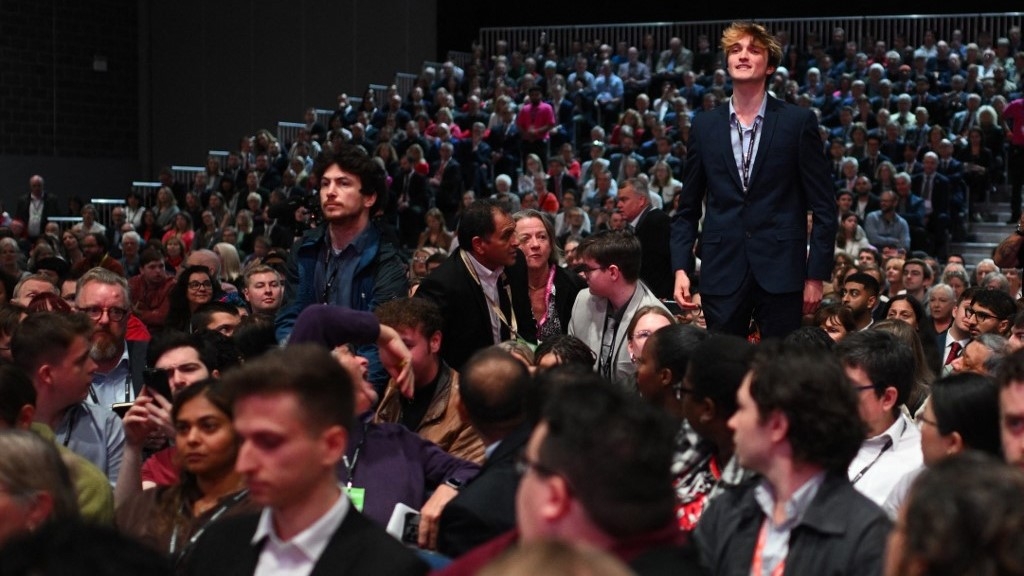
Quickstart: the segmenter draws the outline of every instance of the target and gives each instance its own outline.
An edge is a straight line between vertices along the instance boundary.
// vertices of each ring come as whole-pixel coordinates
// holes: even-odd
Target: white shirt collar
[[[296,552],[303,557],[299,562],[309,565],[310,571],[326,548],[332,536],[341,525],[350,509],[349,500],[339,484],[339,497],[329,510],[312,524],[287,541],[282,541],[276,534],[273,527],[273,510],[267,506],[263,509],[254,535],[250,542],[255,545],[266,538],[266,543],[260,555],[257,574],[261,573],[260,565],[267,563],[277,566],[281,560],[296,559]]]
[[[901,410],[898,416],[892,425],[885,430],[882,434],[868,439],[864,442],[864,446],[878,445],[879,446],[884,445],[887,439],[891,437],[893,444],[893,450],[898,449],[903,438],[908,436],[908,432],[912,429],[916,429],[916,425],[910,421],[906,414]]]
[[[492,286],[497,286],[498,280],[503,271],[503,267],[499,267],[495,270],[492,271],[479,262],[471,252],[467,251],[466,253],[472,266],[480,279],[481,283],[486,283]]]

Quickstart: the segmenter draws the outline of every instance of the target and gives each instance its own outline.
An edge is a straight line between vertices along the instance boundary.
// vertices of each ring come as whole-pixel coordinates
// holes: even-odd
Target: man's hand
[[[392,327],[380,324],[380,334],[377,341],[380,359],[387,372],[391,375],[402,395],[412,399],[415,387],[414,376],[411,365],[411,353],[397,332]]]
[[[125,434],[125,438],[127,446],[134,449],[141,449],[147,440],[150,433],[156,430],[156,426],[150,421],[147,405],[153,402],[153,399],[147,396],[139,396],[125,414],[122,420]]]
[[[690,281],[687,274],[684,270],[676,270],[675,275],[674,299],[681,308],[692,310],[699,306],[692,301],[692,296],[690,292]]]
[[[162,432],[168,438],[172,438],[176,435],[171,414],[172,406],[171,402],[158,393],[145,388],[146,392],[137,399],[135,403],[144,398],[151,400],[145,404],[150,423],[156,431]]]
[[[433,494],[421,508],[421,516],[418,535],[418,546],[423,549],[436,550],[440,515],[447,503],[458,494],[457,490],[443,483],[435,490]]]
[[[822,280],[806,279],[803,295],[803,315],[810,315],[815,312],[823,297],[823,284]]]

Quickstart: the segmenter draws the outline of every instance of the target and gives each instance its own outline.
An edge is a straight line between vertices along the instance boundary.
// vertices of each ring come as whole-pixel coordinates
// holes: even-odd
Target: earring
[[[682,395],[682,387],[681,383],[677,383],[673,385],[674,394],[676,401],[681,401]]]

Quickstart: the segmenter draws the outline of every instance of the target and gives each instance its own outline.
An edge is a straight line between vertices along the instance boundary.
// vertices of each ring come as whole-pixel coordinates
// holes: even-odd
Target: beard
[[[117,358],[121,353],[121,348],[120,344],[114,336],[108,332],[102,331],[94,334],[90,351],[90,357],[95,361],[99,362],[108,361]]]

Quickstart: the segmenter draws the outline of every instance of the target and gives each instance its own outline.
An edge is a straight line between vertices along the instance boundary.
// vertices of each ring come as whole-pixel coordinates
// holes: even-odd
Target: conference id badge
[[[365,499],[365,488],[347,486],[343,488],[354,506],[359,512],[363,511]]]

